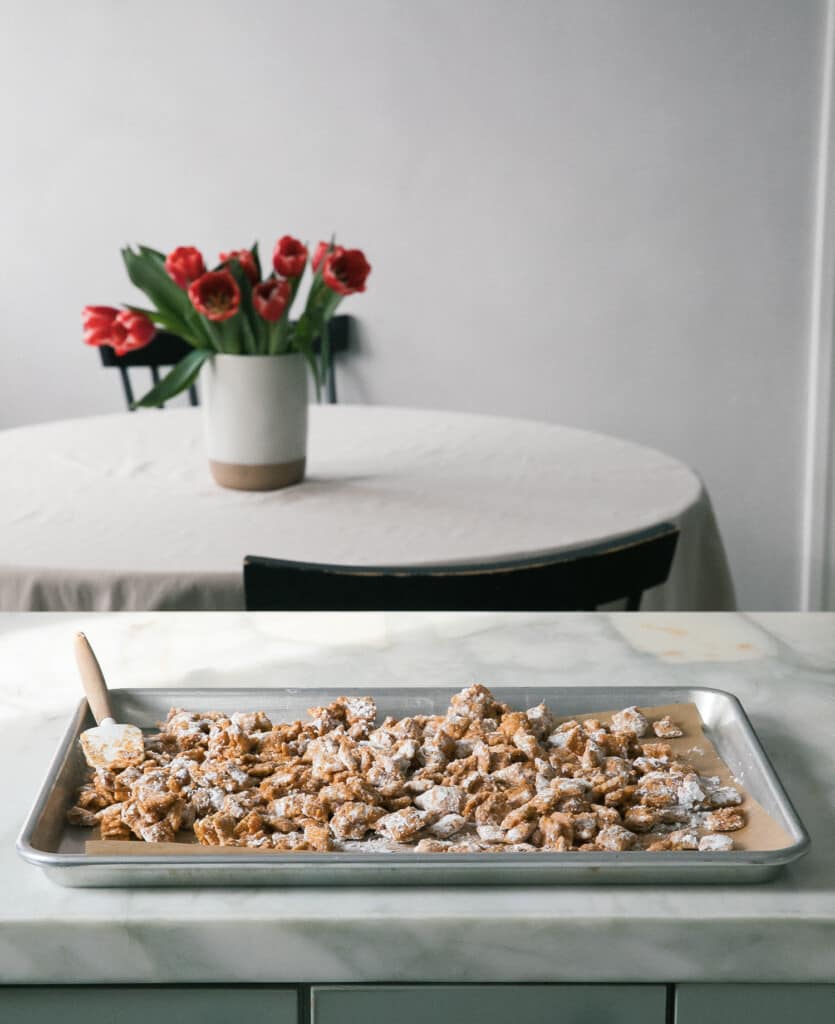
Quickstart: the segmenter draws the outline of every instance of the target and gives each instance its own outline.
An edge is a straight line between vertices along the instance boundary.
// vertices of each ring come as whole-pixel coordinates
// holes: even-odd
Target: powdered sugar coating
[[[740,829],[746,823],[739,791],[703,776],[666,742],[640,738],[649,731],[648,718],[635,706],[614,714],[609,727],[594,717],[560,723],[544,704],[518,712],[498,700],[483,686],[473,685],[454,695],[445,714],[388,718],[379,724],[372,697],[340,697],[325,706],[310,709],[309,720],[273,724],[264,712],[195,713],[173,708],[157,735],[145,737],[145,761],[115,774],[104,769],[90,774],[68,816],[77,826],[100,826],[102,837],[160,842],[191,830],[200,844],[242,846],[286,852],[307,851],[531,852],[728,849],[727,840],[716,833]],[[665,723],[660,732],[673,736]]]

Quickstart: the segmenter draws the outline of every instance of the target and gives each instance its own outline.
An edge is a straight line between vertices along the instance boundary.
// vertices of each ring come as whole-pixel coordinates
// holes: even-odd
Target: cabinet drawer
[[[534,1024],[665,1024],[666,991],[663,986],[639,985],[483,985],[358,986],[314,986],[311,993],[312,1024],[428,1024]]]
[[[18,1021],[22,1024],[146,1024],[152,1021],[175,1021],[179,1024],[227,1024],[231,1021],[257,1020],[263,1024],[297,1024],[299,1018],[296,990],[269,986],[245,987],[205,986],[60,986],[0,986],[0,1021]]]
[[[730,984],[700,985],[685,984],[676,987],[676,1024],[735,1024],[747,1020],[754,1021],[758,1024],[776,1024],[835,1021],[835,985],[771,984]]]

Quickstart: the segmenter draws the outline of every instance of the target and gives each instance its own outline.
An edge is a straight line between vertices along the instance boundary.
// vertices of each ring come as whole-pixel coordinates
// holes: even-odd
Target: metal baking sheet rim
[[[808,853],[811,841],[738,699],[728,692],[704,687],[490,687],[499,699],[519,704],[544,700],[557,713],[591,713],[595,708],[692,702],[698,705],[708,734],[727,763],[721,731],[711,728],[701,705],[706,701],[718,702],[730,715],[731,725],[741,731],[756,778],[746,780],[746,787],[760,803],[772,802],[771,812],[795,841],[789,846],[772,851],[735,851],[727,853],[671,852],[577,852],[532,854],[274,853],[155,856],[91,856],[37,848],[32,842],[61,775],[73,773],[70,765],[80,732],[92,722],[83,699],[71,719],[15,846],[21,858],[42,869],[54,883],[69,887],[311,886],[510,885],[614,884],[643,885],[676,884],[750,884],[771,880],[783,867]],[[230,702],[229,710],[268,705],[283,696],[306,706],[335,698],[334,692],[315,689],[173,689],[153,688],[111,690],[117,712],[124,702],[143,699],[166,709],[171,706],[214,707]],[[342,688],[344,694],[372,693],[378,703],[403,704],[404,700],[445,704],[457,688]]]

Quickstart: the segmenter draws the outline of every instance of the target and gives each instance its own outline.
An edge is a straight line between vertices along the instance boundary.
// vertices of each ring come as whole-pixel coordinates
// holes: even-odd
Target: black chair
[[[134,395],[128,370],[133,367],[149,367],[154,386],[160,381],[159,368],[173,366],[193,348],[179,336],[160,330],[146,347],[119,357],[110,346],[101,346],[99,350],[102,364],[107,367],[115,367],[119,369],[128,410],[132,410]],[[350,347],[352,319],[349,315],[340,315],[332,318],[328,326],[328,340],[331,355],[327,376],[324,383],[328,401],[334,405],[337,401],[334,355],[345,351]],[[191,405],[196,406],[199,402],[196,386],[192,385],[188,390]],[[321,353],[321,340],[317,339],[314,347],[317,354]]]
[[[324,382],[329,404],[337,404],[337,398],[334,356],[339,353],[343,353],[350,348],[353,324],[353,317],[344,314],[335,316],[329,321],[327,339],[329,346],[330,356],[327,375]],[[317,338],[313,348],[317,354],[321,354],[322,340]]]
[[[678,538],[678,529],[668,523],[619,540],[563,554],[483,565],[358,567],[296,562],[248,555],[244,561],[244,582],[247,610],[324,611],[366,610],[371,611],[546,611],[594,610],[600,605],[626,598],[628,610],[638,610],[644,590],[664,582],[668,577]]]
[[[117,367],[120,373],[126,402],[129,411],[133,411],[134,394],[128,370],[133,367],[149,367],[154,386],[160,382],[159,367],[170,367],[177,363],[194,348],[181,338],[166,331],[158,331],[151,342],[143,348],[118,357],[110,346],[100,346],[99,351],[102,364],[106,367]],[[188,390],[191,406],[198,406],[198,397],[196,388],[193,384]]]

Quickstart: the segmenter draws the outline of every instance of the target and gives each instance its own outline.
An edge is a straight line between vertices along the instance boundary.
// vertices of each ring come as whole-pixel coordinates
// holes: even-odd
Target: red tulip
[[[322,274],[323,281],[329,288],[341,295],[347,295],[365,290],[365,282],[371,268],[362,252],[358,249],[350,250],[336,248],[325,258]]]
[[[311,261],[311,264],[314,271],[318,270],[321,263],[331,246],[329,242],[320,241],[317,246]]]
[[[195,247],[177,247],[166,257],[165,268],[169,275],[180,288],[186,289],[192,282],[206,273],[206,268],[201,253]]]
[[[289,303],[292,289],[289,281],[283,278],[270,278],[255,286],[253,290],[253,305],[258,314],[267,322],[274,323],[281,319]]]
[[[285,278],[296,278],[302,274],[308,257],[308,250],[301,242],[285,234],[276,244],[273,254],[273,265],[276,273]]]
[[[226,321],[237,313],[240,305],[240,291],[232,274],[226,270],[205,273],[191,284],[188,289],[188,296],[195,309],[213,322]]]
[[[255,260],[251,251],[246,249],[241,249],[219,254],[219,261],[224,264],[234,260],[238,261],[247,277],[252,284],[256,284],[259,279],[259,275]]]
[[[156,334],[156,328],[150,319],[143,314],[129,310],[125,310],[119,313],[115,319],[112,332],[111,343],[116,355],[120,356],[148,345]]]
[[[111,335],[114,322],[119,313],[118,309],[105,306],[86,306],[82,312],[83,328],[84,332],[83,337],[84,343],[92,346],[111,345]]]
[[[112,307],[100,306],[87,306],[83,311],[84,340],[86,344],[98,346],[107,345],[112,347],[117,356],[145,347],[154,337],[156,329],[151,320],[143,314],[128,310],[120,311]]]

